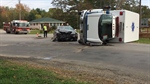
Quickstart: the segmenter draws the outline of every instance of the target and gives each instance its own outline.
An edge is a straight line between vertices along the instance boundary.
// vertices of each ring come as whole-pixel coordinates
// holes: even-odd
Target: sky
[[[25,4],[31,9],[35,8],[33,9],[39,8],[47,11],[50,9],[48,8],[53,8],[52,3],[51,5],[52,0],[20,0],[22,4]],[[18,2],[18,0],[0,0],[0,6],[7,6],[15,8],[15,6]],[[150,9],[150,1],[150,0],[140,0],[142,1],[142,5],[144,5],[149,6]]]

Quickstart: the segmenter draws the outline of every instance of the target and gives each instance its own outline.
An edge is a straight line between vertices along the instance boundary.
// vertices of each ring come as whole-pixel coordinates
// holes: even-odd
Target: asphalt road
[[[6,34],[4,31],[0,30],[0,56],[8,56],[15,57],[13,56],[24,57],[28,57],[49,60],[53,60],[51,59],[58,60],[73,63],[85,65],[95,67],[102,69],[107,69],[111,71],[114,71],[115,74],[130,76],[132,76],[136,78],[139,78],[146,81],[150,80],[150,45],[146,44],[128,43],[112,43],[107,46],[89,46],[81,45],[76,42],[52,42],[51,39],[52,35],[50,34],[49,33],[48,38],[39,38],[35,35],[31,35],[19,34],[18,35],[14,34]]]

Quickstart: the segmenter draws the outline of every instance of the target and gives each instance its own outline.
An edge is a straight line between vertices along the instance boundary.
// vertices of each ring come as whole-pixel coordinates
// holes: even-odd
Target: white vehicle
[[[139,38],[139,14],[137,13],[126,10],[119,10],[103,11],[103,9],[96,9],[91,10],[83,10],[80,15],[80,38],[78,42],[82,44],[90,44],[95,43],[106,44],[108,42],[122,42],[124,43],[138,40]]]

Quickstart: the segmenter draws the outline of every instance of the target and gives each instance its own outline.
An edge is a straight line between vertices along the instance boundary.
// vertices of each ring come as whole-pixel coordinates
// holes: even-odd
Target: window
[[[100,39],[102,40],[106,40],[102,38],[104,37],[103,36],[107,35],[108,38],[111,38],[112,36],[112,17],[113,16],[104,14],[100,16],[98,28],[100,28],[98,30],[100,31],[98,31]]]

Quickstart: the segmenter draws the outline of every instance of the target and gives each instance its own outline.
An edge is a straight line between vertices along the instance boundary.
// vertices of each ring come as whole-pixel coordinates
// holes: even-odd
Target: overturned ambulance
[[[139,14],[137,13],[126,10],[117,10],[103,11],[103,9],[94,9],[92,10],[83,10],[80,14],[80,39],[77,41],[81,44],[91,44],[89,45],[96,44],[106,44],[108,42],[121,42],[123,43],[135,41],[139,39]]]

